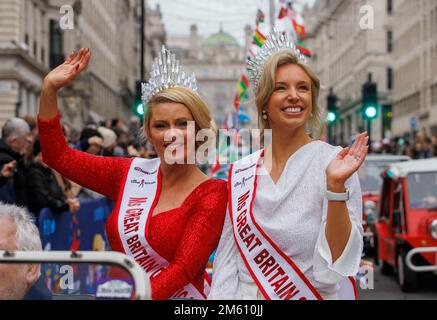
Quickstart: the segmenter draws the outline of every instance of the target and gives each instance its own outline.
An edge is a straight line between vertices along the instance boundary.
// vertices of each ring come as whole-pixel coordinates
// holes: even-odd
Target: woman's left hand
[[[368,144],[369,138],[367,133],[360,133],[351,148],[347,147],[342,150],[337,156],[336,158],[331,161],[326,170],[328,190],[335,192],[343,192],[337,189],[344,189],[344,184],[349,177],[358,170],[365,159],[369,148]],[[331,190],[336,189],[338,190]]]

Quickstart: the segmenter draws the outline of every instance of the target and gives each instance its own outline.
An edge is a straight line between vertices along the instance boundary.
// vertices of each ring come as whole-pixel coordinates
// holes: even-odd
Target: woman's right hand
[[[82,48],[76,53],[71,53],[67,60],[65,62],[54,69],[45,77],[44,82],[44,87],[48,89],[54,90],[56,92],[70,83],[86,68],[89,62],[91,55],[91,51],[87,48]]]

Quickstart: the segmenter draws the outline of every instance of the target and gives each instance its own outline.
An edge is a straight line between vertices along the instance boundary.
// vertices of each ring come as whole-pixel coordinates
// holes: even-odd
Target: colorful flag
[[[249,82],[246,75],[244,73],[241,78],[239,89],[239,99],[242,100],[247,98],[247,89],[249,85]]]
[[[260,47],[262,47],[262,46],[266,40],[266,37],[257,29],[254,34],[253,39],[253,43]]]
[[[306,36],[305,31],[305,29],[303,25],[297,23],[296,19],[294,19],[292,20],[293,26],[295,31],[299,36],[304,37]]]
[[[312,52],[307,48],[303,42],[304,41],[296,40],[296,46],[302,54],[308,57],[310,57],[312,56]]]
[[[234,98],[234,108],[237,113],[239,109],[239,94],[237,93]]]
[[[278,19],[282,19],[286,17],[288,13],[288,9],[285,7],[281,7],[278,17]]]
[[[256,25],[258,28],[259,23],[263,23],[265,20],[265,16],[263,12],[259,9],[257,11]]]
[[[247,77],[244,73],[241,78],[240,85],[240,87],[244,89],[244,91],[246,91],[249,85],[249,82]]]

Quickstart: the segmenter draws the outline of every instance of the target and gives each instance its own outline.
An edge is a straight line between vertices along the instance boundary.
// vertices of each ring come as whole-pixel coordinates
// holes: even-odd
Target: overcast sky
[[[222,22],[224,32],[231,33],[242,45],[244,42],[244,27],[247,23],[254,27],[257,8],[260,6],[268,18],[268,7],[269,0],[205,0],[201,1],[197,0],[147,0],[149,6],[155,8],[158,3],[160,5],[166,30],[169,36],[176,35],[185,35],[189,34],[190,25],[197,24],[199,34],[206,36],[218,32]],[[300,10],[303,4],[307,3],[311,5],[317,0],[295,0],[296,6],[296,10]],[[276,12],[279,13],[279,0],[276,0]]]

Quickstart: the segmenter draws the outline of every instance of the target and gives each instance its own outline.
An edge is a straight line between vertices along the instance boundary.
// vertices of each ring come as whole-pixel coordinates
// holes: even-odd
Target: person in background
[[[43,208],[50,208],[55,213],[60,213],[68,211],[75,214],[80,208],[80,203],[78,198],[68,198],[63,192],[57,181],[52,169],[43,162],[39,139],[37,139],[34,144],[33,148],[34,160],[28,169],[28,176],[27,183],[28,191],[31,196],[29,199],[29,210],[37,217]]]
[[[23,263],[21,264],[0,264],[0,300],[50,300],[53,296],[46,286],[40,272],[41,266],[35,263]],[[26,210],[17,206],[0,203],[0,251],[42,251],[42,247],[38,229],[34,223],[34,219],[30,213]]]
[[[103,138],[103,151],[102,155],[105,156],[114,156],[114,150],[116,146],[116,143],[117,137],[114,131],[108,128],[102,126],[97,129]]]
[[[4,169],[0,178],[0,201],[11,204],[16,204],[20,206],[28,206],[28,196],[26,190],[25,172],[26,168],[23,157],[26,153],[32,141],[31,132],[27,122],[19,118],[12,118],[7,120],[2,129],[2,137],[0,140],[0,168]]]

